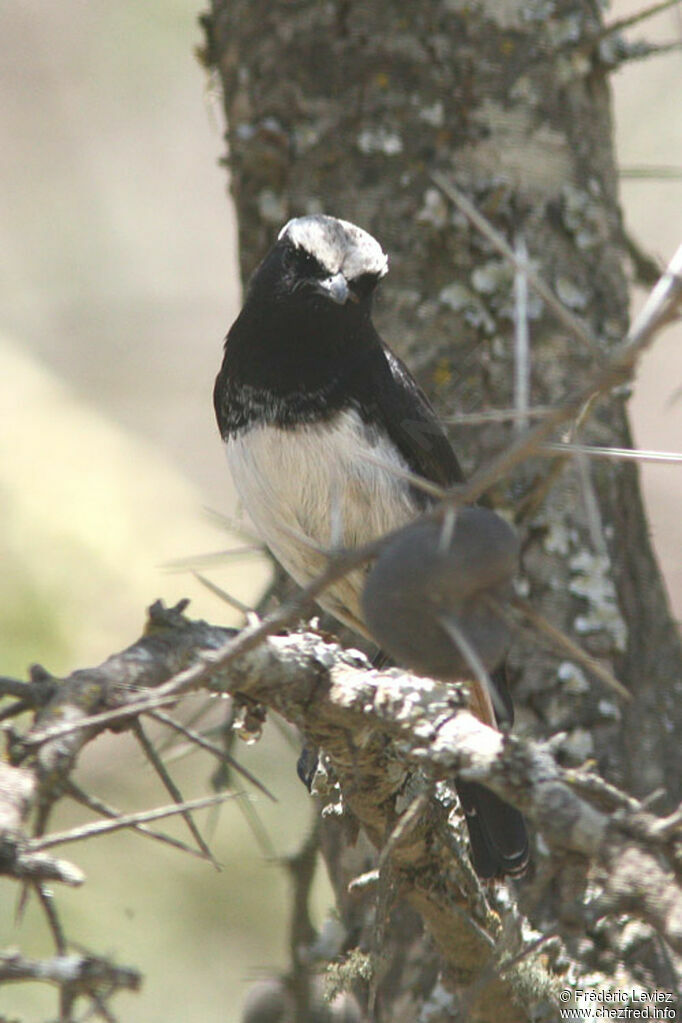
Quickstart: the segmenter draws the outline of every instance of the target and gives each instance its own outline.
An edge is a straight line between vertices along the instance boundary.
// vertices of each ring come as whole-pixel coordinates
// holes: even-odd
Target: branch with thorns
[[[272,637],[211,671],[202,684],[207,689],[266,704],[300,727],[327,751],[347,807],[382,851],[406,898],[412,901],[432,929],[443,954],[458,966],[471,968],[474,961],[488,963],[493,983],[514,990],[518,981],[510,962],[521,950],[502,942],[490,894],[470,877],[470,918],[461,909],[460,865],[453,860],[451,845],[424,841],[426,826],[449,831],[448,814],[434,794],[434,785],[457,775],[484,783],[534,819],[551,849],[578,854],[596,862],[605,877],[604,903],[613,912],[633,910],[658,930],[671,947],[682,950],[682,892],[680,888],[679,853],[682,830],[679,811],[665,818],[655,817],[645,806],[622,793],[617,813],[603,812],[604,793],[598,782],[558,768],[549,746],[504,736],[482,724],[466,709],[466,689],[415,677],[399,670],[375,671],[355,652],[347,652],[315,633],[302,632]],[[146,705],[136,695],[148,683],[157,690],[171,683],[178,650],[190,650],[199,662],[224,640],[224,630],[186,619],[183,605],[168,610],[157,604],[151,610],[151,629],[159,643],[159,655],[152,666],[146,657],[147,636],[94,672],[77,672],[79,686],[88,678],[109,676],[103,699],[118,690],[128,719]],[[44,855],[51,848],[117,829],[143,825],[168,815],[193,811],[229,797],[226,793],[178,805],[117,817],[63,832],[23,840],[26,855]],[[417,765],[427,786],[402,813],[394,809],[407,775]],[[121,687],[117,671],[123,662],[139,664],[135,691]],[[71,738],[121,723],[102,714],[98,724],[73,723]],[[22,776],[41,752],[30,742],[29,765],[5,768]],[[26,799],[15,819],[15,832],[25,825],[31,804]],[[384,772],[388,739],[400,770]],[[445,897],[443,880],[452,874],[451,897]],[[357,784],[363,776],[375,779],[371,787]],[[12,792],[11,775],[2,789],[6,797]],[[43,731],[42,747],[55,741]],[[66,679],[64,684],[72,699],[76,691]]]

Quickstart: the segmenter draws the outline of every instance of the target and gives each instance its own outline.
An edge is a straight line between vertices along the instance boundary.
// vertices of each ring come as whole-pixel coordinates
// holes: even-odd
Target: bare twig
[[[680,0],[662,0],[656,3],[637,11],[631,15],[623,17],[604,26],[585,41],[593,44],[611,35],[620,33],[633,26],[651,18],[656,15],[680,4]]]
[[[624,808],[634,813],[639,813],[642,809],[642,804],[636,799],[592,772],[581,769],[577,770],[566,769],[564,777],[567,783],[587,795],[594,797],[600,801],[606,801],[611,807]]]
[[[593,458],[615,460],[645,462],[653,462],[665,464],[682,464],[682,453],[600,446],[571,443],[557,442],[543,445],[539,453],[555,454],[560,453],[584,455]]]
[[[0,676],[0,698],[6,696],[10,696],[27,701],[29,703],[33,703],[33,695],[35,688],[33,683],[4,676]]]
[[[483,425],[487,423],[508,422],[514,422],[519,419],[543,418],[553,410],[551,406],[535,406],[519,411],[515,409],[494,409],[481,412],[461,413],[451,416],[440,417],[442,422],[453,425],[474,426]]]
[[[177,696],[152,694],[136,700],[132,700],[124,706],[119,707],[93,714],[84,716],[77,721],[66,724],[51,725],[41,730],[37,729],[30,734],[21,738],[22,745],[26,748],[34,748],[48,742],[87,728],[104,728],[125,719],[150,710],[165,706],[170,706],[177,702]]]
[[[413,799],[392,830],[383,846],[378,863],[378,868],[380,872],[405,836],[415,827],[429,803],[430,797],[426,792],[422,792]]]
[[[608,550],[604,533],[601,513],[591,474],[589,462],[584,454],[579,453],[575,455],[577,474],[582,496],[586,522],[593,550],[600,555],[608,557]]]
[[[632,356],[630,363],[632,365],[642,343],[646,344],[653,332],[675,317],[679,309],[680,299],[682,295],[682,243],[673,255],[666,270],[652,290],[630,329],[625,344]]]
[[[120,819],[122,815],[121,811],[117,810],[96,797],[84,791],[70,779],[66,791],[71,798],[95,812],[114,820]],[[183,852],[204,860],[208,858],[203,852],[171,836],[148,827],[142,824],[133,824],[130,828],[149,838],[167,844]]]
[[[309,900],[318,860],[319,846],[319,819],[316,813],[310,828],[297,852],[282,861],[292,881],[292,907],[289,926],[289,938],[290,976],[296,1010],[296,1019],[304,1020],[310,1018],[311,974],[310,963],[306,958],[305,951],[314,941],[316,934],[310,915]]]
[[[677,181],[682,179],[682,168],[671,166],[654,165],[638,166],[621,166],[618,172],[620,177],[629,180],[640,180],[644,181],[657,180],[663,181],[668,180]]]
[[[255,613],[253,608],[244,603],[232,594],[216,584],[200,573],[192,572],[194,578],[203,586],[225,603],[245,615],[251,614]]]
[[[514,513],[514,520],[517,527],[532,520],[548,496],[559,477],[563,472],[568,461],[568,455],[561,455],[553,458],[548,469],[545,469],[543,473],[538,475],[530,489],[517,504]]]
[[[632,700],[632,695],[603,663],[595,659],[560,629],[538,612],[529,601],[516,595],[512,600],[512,605],[545,636],[551,641],[553,645],[583,666],[623,699],[627,701]]]
[[[241,764],[225,750],[216,744],[209,741],[204,736],[161,711],[151,711],[149,716],[161,723],[181,734],[195,745],[209,752],[222,762],[227,764],[237,773],[246,779],[273,802],[277,802],[276,798],[256,776]]]
[[[446,495],[447,491],[433,482],[413,472],[396,462],[392,462],[371,454],[367,451],[363,451],[362,457],[365,462],[376,466],[397,477],[405,480],[417,489],[441,501]]]
[[[253,528],[251,528],[241,519],[229,515],[205,505],[203,510],[207,519],[220,529],[224,531],[230,532],[252,544],[262,546],[262,541]]]
[[[145,811],[123,815],[115,820],[98,821],[62,832],[57,832],[38,838],[29,840],[27,844],[30,851],[35,852],[58,845],[82,840],[128,828],[134,825],[213,806],[234,797],[233,792],[225,792],[214,795],[200,798]]]
[[[505,709],[497,694],[496,687],[492,685],[489,675],[477,651],[464,631],[452,617],[441,615],[438,619],[440,626],[450,638],[455,646],[461,653],[472,672],[474,677],[479,683],[482,693],[482,699],[489,697],[498,717],[504,718]]]
[[[537,952],[547,941],[557,937],[557,930],[552,930],[541,935],[536,939],[525,946],[520,952],[508,959],[506,959],[499,965],[499,972],[502,974],[516,966],[525,959]]]
[[[662,819],[657,821],[651,825],[652,832],[656,835],[667,839],[672,835],[680,835],[682,832],[682,804],[668,816]]]
[[[200,567],[209,567],[222,564],[232,559],[251,557],[256,554],[262,555],[265,551],[263,543],[225,549],[221,551],[206,553],[175,559],[164,566],[165,570],[173,572],[193,570]]]
[[[6,721],[23,713],[35,709],[35,701],[31,698],[25,699],[17,700],[1,710],[0,711],[0,722]]]
[[[35,883],[33,887],[47,919],[50,932],[51,932],[57,953],[61,955],[66,952],[67,945],[65,935],[53,899],[53,895],[41,880],[40,882]]]
[[[528,428],[528,411],[530,400],[530,378],[531,374],[528,314],[528,252],[524,237],[520,232],[516,240],[515,255],[517,260],[514,281],[515,309],[514,326],[514,406],[518,415],[514,422],[514,428],[518,431]]]
[[[11,951],[0,953],[0,982],[27,980],[46,982],[62,986],[71,986],[80,990],[86,990],[88,986],[94,983],[100,984],[106,981],[113,987],[131,990],[138,990],[141,983],[141,977],[137,970],[126,967],[118,967],[105,960],[90,955],[74,954],[57,956],[51,959],[41,960],[32,959]]]
[[[177,805],[181,806],[184,802],[182,794],[167,770],[162,760],[157,753],[153,745],[147,736],[138,716],[133,722],[132,731],[149,761],[159,777],[170,796],[174,799]],[[182,816],[201,851],[213,864],[217,869],[218,865],[209,848],[195,824],[189,810],[182,810]]]
[[[682,42],[676,40],[672,42],[659,44],[642,42],[631,45],[623,55],[618,55],[616,62],[616,66],[620,69],[625,63],[629,63],[639,60],[644,60],[654,56],[659,56],[671,53],[676,53],[682,50]]]

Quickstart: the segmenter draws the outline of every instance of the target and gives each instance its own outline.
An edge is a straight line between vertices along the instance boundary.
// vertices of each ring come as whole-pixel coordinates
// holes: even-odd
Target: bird
[[[213,395],[216,418],[237,493],[257,532],[277,561],[303,587],[326,568],[330,548],[357,548],[414,520],[434,503],[433,492],[416,484],[415,476],[445,489],[465,480],[458,459],[432,406],[410,372],[379,335],[372,320],[372,300],[377,287],[388,271],[388,258],[379,242],[360,226],[327,214],[309,214],[289,220],[249,281],[241,310],[228,332]],[[489,878],[522,873],[528,859],[528,838],[522,814],[481,785],[457,780],[458,791],[469,830],[472,859],[479,876]],[[364,565],[338,580],[316,598],[322,608],[355,631],[370,638],[361,602],[369,568]],[[507,719],[511,718],[511,705],[504,681],[496,671],[497,684]],[[489,724],[496,725],[489,694],[480,694],[478,699]]]

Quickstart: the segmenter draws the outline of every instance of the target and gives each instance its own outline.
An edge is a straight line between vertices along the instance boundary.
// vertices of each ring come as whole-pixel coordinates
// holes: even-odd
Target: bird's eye
[[[295,266],[299,274],[309,276],[321,277],[325,275],[324,269],[317,258],[312,255],[309,251],[301,248],[294,249]]]
[[[364,273],[355,278],[349,283],[349,287],[352,293],[360,300],[368,297],[377,285],[379,278],[378,274],[370,273]]]

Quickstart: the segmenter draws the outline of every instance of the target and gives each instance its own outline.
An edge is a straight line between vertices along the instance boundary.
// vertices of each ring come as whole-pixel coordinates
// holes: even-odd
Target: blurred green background
[[[57,673],[97,662],[136,638],[151,600],[192,597],[191,612],[225,624],[239,620],[188,576],[167,573],[168,561],[237,544],[211,521],[204,508],[231,512],[234,498],[213,420],[210,396],[224,335],[239,306],[234,220],[224,169],[217,164],[225,152],[220,94],[192,54],[202,40],[196,21],[201,8],[189,0],[4,4],[0,9],[0,558],[0,672],[21,674],[36,660]],[[87,873],[88,883],[82,890],[57,892],[68,933],[93,949],[140,967],[146,978],[141,996],[121,995],[114,1007],[128,1023],[183,1019],[235,1023],[248,982],[285,963],[287,888],[284,872],[260,851],[236,804],[202,818],[223,872],[130,833],[63,848]],[[614,77],[619,159],[623,166],[682,166],[681,59],[674,53],[625,68]],[[633,407],[637,443],[645,448],[682,449],[682,349],[680,331],[671,330],[656,344],[639,371]],[[239,749],[244,762],[268,782],[280,801],[275,807],[256,797],[276,855],[294,850],[309,824],[310,802],[294,775],[295,754],[270,724],[261,743]],[[84,755],[77,780],[102,798],[128,810],[165,803],[165,794],[129,738],[103,737]],[[628,226],[641,243],[665,261],[681,238],[682,181],[623,178],[622,192]],[[678,616],[682,612],[681,467],[643,467],[652,530]],[[15,924],[16,887],[1,882],[0,947],[15,945],[34,955],[51,953],[49,937],[34,906]],[[48,988],[21,986],[0,989],[0,1011],[32,1023],[55,1015],[54,995]],[[264,562],[251,556],[214,570],[212,577],[248,603],[256,600],[268,576]],[[212,763],[194,756],[172,766],[187,796],[205,794]],[[630,34],[669,41],[682,35],[678,8]],[[65,805],[52,824],[60,828],[90,816]],[[322,877],[316,886],[316,919],[321,922],[330,898]],[[640,7],[631,0],[614,5],[613,19]]]

